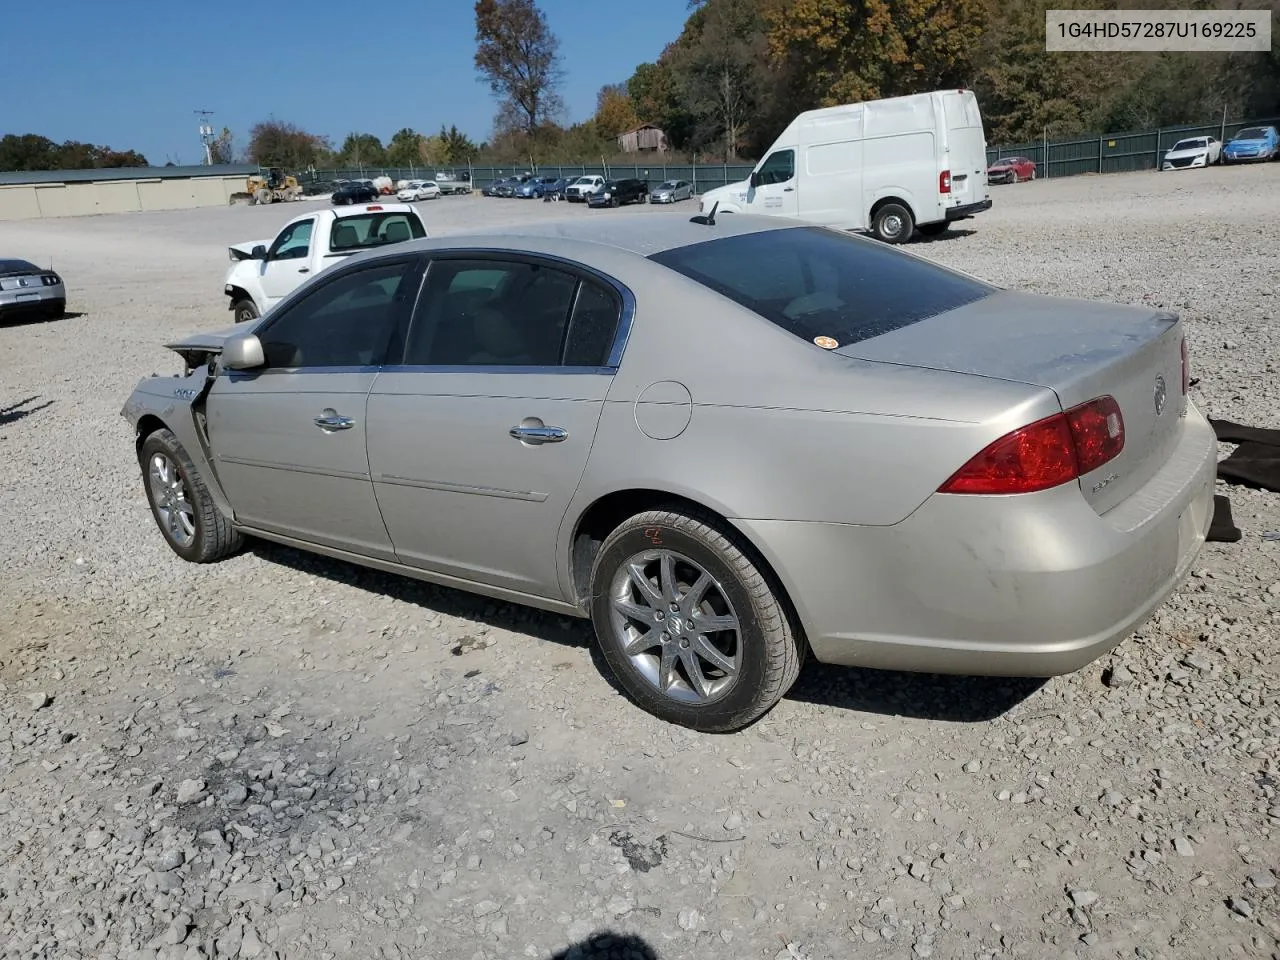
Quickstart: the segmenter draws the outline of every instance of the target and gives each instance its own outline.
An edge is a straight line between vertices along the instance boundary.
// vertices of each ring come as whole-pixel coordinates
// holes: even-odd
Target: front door
[[[268,250],[262,267],[261,283],[268,307],[289,294],[308,278],[310,263],[309,256],[314,226],[314,219],[299,220],[285,227]]]
[[[571,269],[513,255],[432,261],[409,333],[402,366],[388,366],[379,376],[369,397],[369,458],[374,488],[398,558],[403,562],[465,580],[558,600],[567,596],[557,576],[558,530],[585,468],[613,371],[609,365],[622,304],[613,285]]]
[[[421,265],[415,257],[405,257],[341,271],[257,329],[268,364],[259,371],[220,371],[207,401],[208,427],[216,471],[240,524],[328,546],[389,558],[394,554],[380,515],[369,474],[366,446],[368,393],[394,340],[398,356],[404,323],[411,306]]]
[[[769,155],[756,173],[757,183],[749,189],[747,200],[747,212],[793,217],[798,215],[798,180],[795,162],[796,150],[788,148],[776,151]]]

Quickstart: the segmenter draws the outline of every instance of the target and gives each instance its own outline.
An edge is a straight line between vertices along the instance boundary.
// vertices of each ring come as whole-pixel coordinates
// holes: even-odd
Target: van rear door
[[[939,94],[942,103],[944,147],[941,170],[950,170],[951,192],[949,199],[943,196],[945,206],[967,206],[989,199],[989,189],[986,177],[986,144],[981,115],[976,98],[972,91],[946,91]]]

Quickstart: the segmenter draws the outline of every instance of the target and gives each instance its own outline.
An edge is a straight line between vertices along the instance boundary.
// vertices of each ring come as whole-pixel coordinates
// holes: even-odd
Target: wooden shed
[[[668,148],[665,132],[660,128],[652,124],[644,124],[634,129],[623,133],[616,138],[622,152],[626,153],[649,152],[665,152]]]

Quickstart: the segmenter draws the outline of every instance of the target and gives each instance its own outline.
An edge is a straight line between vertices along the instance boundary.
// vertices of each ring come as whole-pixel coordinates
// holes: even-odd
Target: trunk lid
[[[1182,393],[1182,323],[1176,315],[1154,309],[1002,291],[957,309],[838,350],[840,354],[861,359],[1025,383],[1053,389],[1064,409],[1109,394],[1121,407],[1126,439],[1120,455],[1079,480],[1082,493],[1098,513],[1103,513],[1135,492],[1155,474],[1177,444],[1186,401]]]

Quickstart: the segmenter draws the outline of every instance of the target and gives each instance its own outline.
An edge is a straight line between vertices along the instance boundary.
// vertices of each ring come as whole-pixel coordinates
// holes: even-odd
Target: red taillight
[[[1097,469],[1120,453],[1124,445],[1124,423],[1118,404],[1108,395],[1018,429],[995,441],[975,456],[939,488],[940,493],[971,494],[1011,494],[1036,492],[1064,484]]]
[[[1190,375],[1189,372],[1189,357],[1187,343],[1185,337],[1181,341],[1180,351],[1181,353],[1181,386],[1182,394],[1186,395],[1189,390]]]
[[[951,191],[951,175],[949,170],[943,170],[939,176],[939,191],[943,194],[949,194]]]

